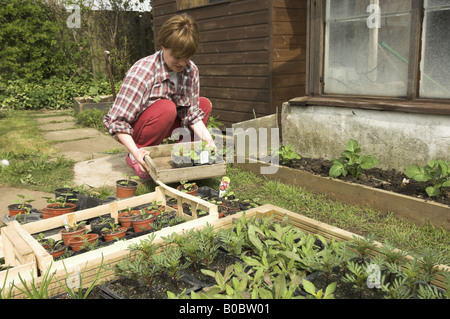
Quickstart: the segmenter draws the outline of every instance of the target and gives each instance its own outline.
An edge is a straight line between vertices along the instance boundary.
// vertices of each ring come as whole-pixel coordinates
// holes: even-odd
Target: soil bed
[[[410,179],[403,173],[393,169],[389,170],[383,170],[379,168],[374,168],[370,169],[364,170],[359,179],[357,179],[350,175],[345,176],[339,176],[338,179],[380,189],[418,198],[432,201],[450,206],[450,193],[448,190],[444,190],[442,195],[431,198],[428,195],[425,191],[426,187],[431,186],[431,182],[417,182],[412,179]],[[304,157],[298,160],[293,160],[286,166],[297,169],[309,172],[325,177],[329,177],[329,170],[333,164],[331,161],[324,159],[316,159]],[[405,184],[404,180],[410,181]]]
[[[221,249],[219,249],[217,255],[212,263],[207,269],[214,272],[218,271],[221,273],[230,265],[234,264],[232,256],[227,253]],[[201,265],[194,271],[194,267],[191,265],[186,269],[182,271],[193,278],[200,283],[202,287],[208,286],[212,285],[216,283],[215,279],[210,276],[206,275],[201,272],[201,269],[205,269],[207,268]]]
[[[353,283],[347,283],[342,280],[343,276],[343,271],[336,271],[331,274],[328,280],[328,284],[335,282],[337,283],[336,288],[333,294],[335,299],[384,299],[387,294],[380,289],[374,288],[368,288],[365,282],[362,292],[362,295],[359,294],[359,290],[355,288]],[[314,279],[310,281],[315,285],[316,290],[321,290],[324,292],[326,288],[326,278],[325,273],[319,272],[312,275]]]
[[[187,280],[178,279],[178,288],[176,288],[172,280],[167,277],[158,276],[154,281],[151,291],[148,286],[143,283],[132,280],[127,278],[123,278],[105,283],[100,289],[99,293],[103,298],[110,299],[167,299],[167,291],[173,292],[176,294],[180,294],[185,288],[187,293],[192,289],[196,290],[200,288]],[[96,298],[97,292],[91,297]]]

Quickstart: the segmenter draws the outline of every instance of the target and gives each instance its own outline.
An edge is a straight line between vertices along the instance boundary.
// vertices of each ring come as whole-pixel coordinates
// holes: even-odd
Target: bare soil
[[[403,173],[393,169],[389,170],[383,170],[379,168],[371,168],[373,169],[364,170],[359,179],[357,179],[350,175],[337,177],[341,180],[361,184],[367,186],[418,198],[432,201],[450,206],[450,193],[448,190],[444,190],[440,196],[430,198],[425,190],[427,187],[433,185],[429,182],[417,182],[409,178]],[[318,159],[302,157],[300,160],[292,160],[288,167],[306,171],[325,177],[329,177],[329,171],[332,165],[331,161],[323,159]]]

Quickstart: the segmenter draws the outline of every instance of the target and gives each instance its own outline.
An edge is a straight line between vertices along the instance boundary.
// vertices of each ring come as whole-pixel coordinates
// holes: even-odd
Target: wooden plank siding
[[[228,128],[234,123],[253,119],[255,113],[257,117],[273,114],[277,108],[281,112],[281,104],[295,97],[304,95],[305,89],[306,49],[306,0],[232,0],[178,11],[176,0],[152,0],[156,38],[162,23],[175,14],[185,12],[192,16],[199,25],[201,41],[199,51],[192,59],[200,69],[201,95],[210,99],[213,104],[212,116],[219,116],[219,120]]]
[[[272,58],[272,104],[276,106],[281,113],[281,104],[295,96],[303,96],[305,92],[306,70],[306,39],[307,1],[303,0],[272,0],[273,9],[272,10],[272,45],[273,49]]]

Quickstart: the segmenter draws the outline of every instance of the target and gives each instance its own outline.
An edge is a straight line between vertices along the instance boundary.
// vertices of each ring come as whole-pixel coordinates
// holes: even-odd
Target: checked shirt
[[[161,50],[136,62],[127,73],[123,81],[119,92],[107,115],[104,117],[103,122],[109,133],[114,136],[117,133],[125,133],[133,135],[133,130],[132,125],[147,108],[160,99],[167,99],[173,101],[177,107],[177,114],[181,121],[181,126],[185,127],[203,119],[205,115],[203,111],[199,108],[199,73],[197,67],[191,60],[182,71],[178,73],[178,86],[176,88],[174,83],[170,81],[169,70],[163,59],[163,51]]]

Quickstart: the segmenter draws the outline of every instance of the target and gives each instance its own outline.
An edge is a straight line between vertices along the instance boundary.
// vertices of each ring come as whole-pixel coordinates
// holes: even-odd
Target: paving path
[[[114,186],[116,180],[123,178],[123,174],[135,175],[134,170],[129,167],[125,162],[126,150],[123,146],[108,135],[92,128],[81,128],[77,127],[74,117],[68,116],[54,116],[50,117],[46,116],[41,117],[37,116],[36,119],[45,139],[55,142],[54,146],[57,151],[57,155],[62,155],[75,161],[73,183],[76,185],[86,184],[94,187],[109,186]],[[41,198],[44,196],[53,196],[53,194],[19,188],[4,187],[0,186],[0,226],[3,225],[3,216],[8,213],[7,206],[12,203],[17,198],[17,194],[28,196],[32,196],[35,200],[32,204],[35,208],[40,209],[46,206],[46,200]],[[118,149],[119,153],[110,154],[110,151],[117,151]]]

